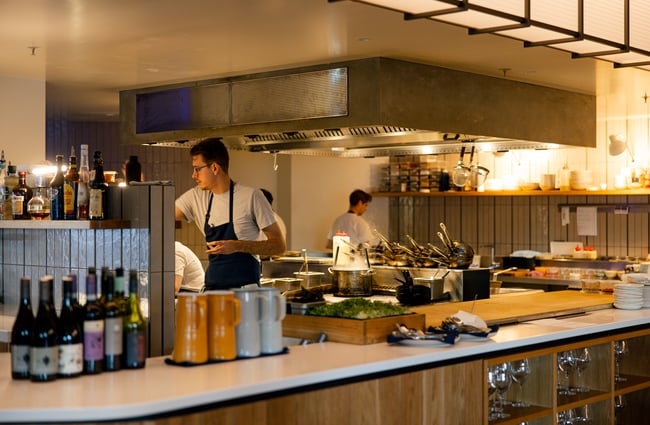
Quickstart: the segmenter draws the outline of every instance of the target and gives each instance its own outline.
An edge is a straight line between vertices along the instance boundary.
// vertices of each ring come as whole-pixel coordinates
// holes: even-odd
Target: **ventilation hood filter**
[[[517,149],[546,149],[564,146],[596,147],[595,97],[587,95],[427,65],[384,58],[371,58],[352,61],[235,77],[124,91],[120,93],[121,143],[188,147],[205,137],[220,137],[230,149],[325,156],[358,157],[447,153],[458,152],[463,142],[470,142],[480,151],[499,151]]]

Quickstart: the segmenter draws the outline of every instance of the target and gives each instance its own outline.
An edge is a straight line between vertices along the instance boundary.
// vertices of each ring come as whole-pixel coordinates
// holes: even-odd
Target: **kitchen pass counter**
[[[438,362],[462,361],[468,357],[484,356],[488,357],[504,350],[521,349],[534,344],[545,343],[605,332],[614,332],[632,327],[650,325],[650,309],[630,311],[611,308],[560,319],[545,319],[502,327],[491,340],[476,342],[460,340],[455,346],[418,347],[382,344],[352,345],[328,342],[303,346],[291,346],[288,354],[186,368],[166,365],[163,357],[148,359],[146,369],[114,372],[46,383],[35,383],[12,380],[10,376],[10,354],[0,354],[0,422],[71,422],[116,421],[156,416],[210,405],[234,403],[242,399],[259,398],[269,394],[276,396],[292,390],[318,385],[332,385],[343,380],[358,377],[372,377],[377,374],[416,367],[432,367]]]

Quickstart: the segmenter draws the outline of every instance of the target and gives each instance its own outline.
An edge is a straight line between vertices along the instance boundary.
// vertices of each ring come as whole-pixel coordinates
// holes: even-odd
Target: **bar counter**
[[[354,380],[371,380],[379,376],[399,375],[410,371],[486,358],[555,342],[619,332],[650,325],[650,308],[632,311],[609,308],[571,317],[537,320],[503,327],[488,341],[458,341],[454,346],[432,347],[389,345],[385,343],[370,345],[351,345],[331,342],[292,346],[286,354],[191,367],[166,365],[163,357],[149,358],[145,369],[114,372],[46,383],[11,380],[10,354],[0,353],[0,422],[82,422],[134,420],[174,415],[178,413],[230,405],[300,392],[315,388],[325,388]]]

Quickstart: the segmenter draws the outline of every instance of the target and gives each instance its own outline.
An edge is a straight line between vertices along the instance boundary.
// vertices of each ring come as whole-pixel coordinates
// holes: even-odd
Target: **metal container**
[[[372,287],[374,271],[370,269],[352,270],[337,270],[329,268],[329,271],[332,277],[332,282],[335,296],[350,297],[360,296],[363,297],[372,295]]]
[[[274,281],[273,287],[278,288],[282,294],[287,291],[296,290],[300,289],[301,280],[297,278],[275,278]]]
[[[428,277],[419,277],[413,278],[413,283],[417,285],[422,285],[430,288],[431,300],[439,300],[443,298],[444,278],[435,278],[432,276]]]
[[[322,282],[322,278],[324,274],[323,272],[307,271],[301,271],[297,272],[294,272],[294,276],[302,281],[301,285],[305,288],[309,288],[321,286]]]

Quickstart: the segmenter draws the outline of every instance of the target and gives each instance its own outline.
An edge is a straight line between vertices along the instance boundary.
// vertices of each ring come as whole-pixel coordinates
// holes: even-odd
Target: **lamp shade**
[[[622,153],[626,150],[626,140],[622,134],[611,134],[609,137],[610,142],[608,148],[609,155],[614,156],[620,155]]]

